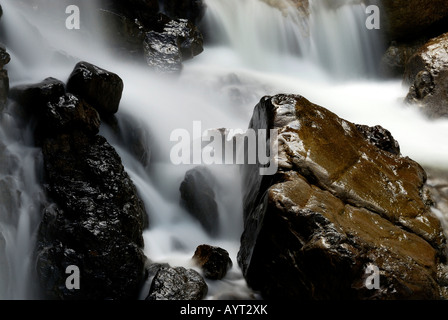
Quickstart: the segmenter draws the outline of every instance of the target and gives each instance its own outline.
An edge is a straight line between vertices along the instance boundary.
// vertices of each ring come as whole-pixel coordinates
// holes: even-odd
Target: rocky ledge
[[[254,129],[278,129],[278,172],[271,176],[258,175],[258,165],[247,165],[242,168],[242,179],[244,183],[244,228],[238,262],[249,285],[267,299],[437,299],[447,298],[445,265],[446,259],[445,248],[446,240],[439,220],[431,211],[432,202],[426,184],[426,172],[418,163],[400,154],[398,144],[385,128],[360,126],[340,118],[328,110],[311,102],[299,95],[278,95],[263,97],[255,109],[249,126]],[[377,280],[376,284],[370,283],[372,275]]]

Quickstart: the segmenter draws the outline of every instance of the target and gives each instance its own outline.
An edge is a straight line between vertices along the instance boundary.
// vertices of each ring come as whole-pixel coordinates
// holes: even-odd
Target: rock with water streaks
[[[162,0],[164,10],[165,14],[175,19],[186,19],[190,21],[196,25],[201,21],[205,13],[206,9],[206,5],[203,0]]]
[[[255,108],[249,127],[256,129],[278,129],[278,172],[271,176],[259,176],[257,165],[245,165],[242,170],[244,185],[244,228],[237,260],[250,287],[260,291],[265,299],[438,299],[446,297],[445,247],[446,241],[440,221],[430,210],[431,202],[424,191],[426,173],[419,164],[398,154],[396,148],[379,148],[375,139],[352,123],[298,95],[279,95],[263,98]],[[370,289],[372,270],[376,270],[379,287]],[[396,145],[387,133],[388,140]]]
[[[143,251],[144,243],[142,233],[148,222],[145,208],[132,181],[124,168],[119,155],[103,136],[98,135],[100,124],[100,117],[96,109],[82,98],[71,93],[64,93],[58,98],[54,97],[62,90],[61,82],[49,78],[39,84],[15,88],[14,97],[19,103],[32,104],[33,98],[39,107],[26,109],[42,129],[39,138],[43,156],[46,189],[49,205],[45,208],[38,232],[35,252],[37,274],[46,299],[136,299],[144,280],[146,258]],[[66,280],[69,275],[66,271],[68,266],[75,266],[79,270],[80,288],[75,290],[66,286]]]
[[[217,183],[216,179],[208,168],[204,166],[199,166],[187,171],[179,189],[181,198],[181,204],[191,215],[197,219],[207,233],[212,236],[216,236],[219,231],[219,215],[215,192],[214,188]]]

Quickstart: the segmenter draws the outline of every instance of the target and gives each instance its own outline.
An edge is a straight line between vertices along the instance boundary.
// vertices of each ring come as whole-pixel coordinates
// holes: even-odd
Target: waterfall
[[[277,70],[281,69],[299,73],[302,66],[298,67],[297,58],[301,58],[306,66],[312,64],[335,77],[342,78],[364,77],[375,75],[375,66],[378,62],[384,49],[380,31],[366,29],[366,5],[349,0],[341,1],[337,3],[319,0],[309,0],[309,7],[302,8],[287,1],[274,1],[270,6],[269,1],[253,0],[240,1],[236,0],[221,1],[217,0],[207,0],[208,13],[206,23],[208,27],[214,30],[212,37],[215,41],[228,46],[241,58],[244,65],[263,70]]]
[[[179,204],[179,187],[186,172],[196,165],[175,165],[170,161],[171,133],[180,128],[192,132],[193,121],[201,121],[203,131],[210,128],[246,129],[254,107],[262,96],[280,93],[297,93],[354,123],[383,126],[388,129],[399,142],[403,154],[425,165],[448,169],[448,147],[444,140],[448,131],[448,120],[430,122],[414,110],[404,108],[400,101],[406,93],[400,82],[379,80],[374,77],[375,64],[382,49],[380,35],[365,28],[365,5],[350,1],[335,8],[327,5],[328,1],[310,0],[309,15],[295,9],[286,1],[274,1],[280,8],[261,0],[206,0],[207,12],[200,26],[209,40],[203,53],[184,64],[183,72],[176,78],[158,76],[143,67],[113,57],[105,48],[98,31],[102,26],[95,24],[90,13],[93,7],[81,7],[82,20],[80,30],[66,30],[65,24],[67,0],[61,1],[49,10],[45,0],[33,0],[39,10],[16,0],[3,0],[2,5],[4,13],[0,21],[1,33],[12,59],[6,67],[10,75],[11,85],[38,82],[49,76],[66,81],[76,62],[84,60],[116,73],[123,79],[125,86],[117,117],[129,115],[142,122],[152,134],[150,169],[145,168],[124,148],[129,141],[119,142],[112,130],[104,123],[100,131],[118,151],[146,206],[151,224],[144,234],[146,256],[153,261],[192,267],[190,259],[198,245],[205,243],[222,247],[230,253],[234,265],[225,279],[209,283],[208,300],[227,293],[250,295],[236,261],[242,227],[242,204],[238,166],[215,165],[210,167],[219,184],[214,186],[222,228],[218,237],[212,239]],[[39,296],[33,288],[32,252],[42,207],[46,202],[41,182],[42,161],[40,151],[33,146],[31,128],[19,123],[20,116],[8,111],[2,114],[0,130],[0,150],[7,149],[11,158],[5,161],[0,153],[0,163],[6,163],[0,174],[0,299],[34,299]],[[7,110],[13,110],[11,103]]]

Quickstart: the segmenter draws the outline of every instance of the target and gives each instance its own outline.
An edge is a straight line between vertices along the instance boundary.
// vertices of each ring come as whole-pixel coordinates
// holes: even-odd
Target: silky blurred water
[[[241,188],[238,167],[230,165],[215,165],[210,167],[218,182],[214,187],[219,211],[221,227],[219,237],[211,238],[202,228],[179,204],[179,187],[187,170],[195,165],[174,165],[170,160],[170,151],[173,146],[170,136],[172,131],[180,128],[192,132],[194,121],[200,121],[203,130],[211,128],[246,129],[254,107],[263,96],[284,93],[301,94],[311,101],[329,109],[348,121],[363,124],[384,126],[399,141],[402,153],[424,165],[448,169],[447,120],[429,121],[417,111],[404,106],[401,102],[407,91],[398,80],[384,81],[376,77],[376,64],[383,45],[380,34],[365,27],[365,6],[361,4],[343,5],[334,9],[317,0],[310,1],[310,19],[286,6],[283,11],[258,0],[206,0],[207,10],[200,27],[209,37],[203,53],[184,64],[182,72],[178,77],[166,77],[153,73],[143,64],[132,64],[117,58],[107,50],[101,35],[102,26],[93,19],[94,2],[82,7],[80,30],[68,30],[65,26],[67,0],[61,1],[50,9],[46,0],[34,0],[31,7],[25,1],[3,0],[2,5],[4,14],[0,21],[2,38],[13,60],[7,65],[12,85],[37,82],[51,76],[66,81],[77,61],[84,60],[116,73],[123,79],[125,85],[117,118],[128,115],[143,123],[151,134],[151,160],[148,170],[126,148],[126,143],[116,141],[113,131],[105,123],[100,130],[117,149],[146,206],[151,224],[144,234],[146,256],[155,262],[167,262],[174,266],[192,267],[191,258],[197,246],[204,243],[219,246],[229,251],[234,264],[227,277],[218,281],[207,280],[209,287],[208,299],[216,299],[226,294],[249,297],[253,294],[246,286],[236,260],[240,238],[243,229]],[[19,130],[14,115],[4,114],[0,128],[1,140],[16,158],[15,169],[2,168],[0,179],[12,179],[20,196],[13,199],[14,219],[5,219],[13,213],[1,211],[0,231],[5,241],[5,268],[0,270],[2,285],[0,297],[6,299],[35,299],[39,297],[34,286],[32,252],[44,198],[41,183],[42,168],[40,151],[33,147],[31,134]],[[0,196],[12,198],[4,191]],[[148,283],[142,291],[142,299],[147,289]]]

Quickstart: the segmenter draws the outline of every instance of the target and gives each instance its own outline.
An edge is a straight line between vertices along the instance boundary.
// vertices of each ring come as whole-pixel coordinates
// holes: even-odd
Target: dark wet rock
[[[199,273],[192,269],[187,269],[183,267],[160,267],[153,279],[149,293],[145,300],[200,300],[204,299],[208,291],[208,287],[206,283]]]
[[[165,14],[173,18],[187,19],[196,25],[201,21],[204,15],[206,10],[206,6],[203,0],[162,0],[164,10]]]
[[[173,19],[162,13],[153,14],[149,16],[143,21],[129,16],[121,12],[117,12],[106,10],[99,10],[98,16],[102,23],[107,25],[105,37],[113,53],[120,58],[127,58],[135,62],[142,62],[146,60],[147,64],[155,70],[164,73],[178,73],[182,68],[182,62],[192,58],[203,51],[203,37],[200,31],[191,21],[181,18]]]
[[[3,69],[4,66],[10,62],[10,56],[7,52],[5,47],[2,45],[0,45],[0,69]]]
[[[64,299],[127,299],[136,298],[143,280],[145,257],[143,251],[143,242],[142,233],[145,226],[146,213],[135,187],[124,169],[117,153],[102,136],[88,136],[83,133],[76,132],[71,134],[61,134],[46,140],[43,147],[49,196],[59,205],[55,208],[46,209],[39,231],[37,250],[37,270],[46,293],[50,297]],[[66,277],[64,270],[69,265],[79,266],[82,281],[80,290],[68,290],[64,284]]]
[[[355,125],[297,95],[278,95],[263,98],[255,108],[250,127],[256,129],[278,129],[278,172],[272,176],[259,176],[258,165],[245,165],[242,170],[244,185],[244,227],[238,261],[247,282],[252,289],[260,292],[265,299],[436,299],[445,298],[446,291],[445,252],[446,240],[439,220],[432,212],[424,192],[426,173],[420,165],[408,158],[380,149],[362,134]],[[369,289],[367,283],[371,274],[368,268],[374,266],[379,269],[379,289]]]
[[[145,169],[149,169],[151,158],[152,150],[154,146],[152,135],[150,131],[140,118],[138,119],[131,115],[124,113],[120,113],[115,115],[114,121],[107,121],[114,134],[114,142],[134,157]]]
[[[148,224],[146,211],[135,186],[124,168],[119,155],[103,136],[98,135],[100,120],[99,114],[93,106],[81,97],[69,92],[54,100],[53,90],[42,90],[42,86],[38,86],[37,97],[43,101],[47,99],[42,108],[30,109],[42,130],[39,137],[42,150],[44,166],[44,182],[49,204],[45,208],[38,232],[36,247],[36,271],[45,297],[52,299],[115,299],[137,299],[141,287],[144,281],[146,258],[143,251],[144,242],[142,234],[143,230]],[[68,266],[76,266],[80,273],[80,289],[69,289],[65,283],[68,276],[66,272]],[[98,84],[102,79],[90,79],[90,85],[97,89],[109,87],[105,84]],[[110,73],[99,71],[95,68],[92,77],[109,77]],[[91,71],[91,65],[82,64],[80,72],[85,71],[84,75]],[[110,101],[110,97],[106,98],[99,96],[96,101]],[[83,93],[93,93],[92,88],[85,87]],[[96,94],[100,95],[106,91],[97,90]],[[59,88],[60,82],[53,86],[49,88]]]
[[[158,14],[159,22],[158,27],[153,29],[146,33],[143,46],[147,64],[157,72],[162,73],[172,73],[176,74],[182,71],[183,66],[182,62],[190,59],[199,54],[203,51],[203,36],[197,27],[189,21],[185,19],[172,19],[162,14]]]
[[[143,43],[147,30],[140,24],[138,20],[134,20],[124,15],[114,12],[106,10],[99,10],[98,15],[102,24],[107,26],[104,31],[104,37],[113,54],[120,58],[124,57],[144,61]]]
[[[428,39],[424,38],[422,39],[418,39],[411,42],[402,42],[392,41],[390,45],[382,57],[380,64],[380,75],[386,77],[398,78],[402,78],[408,61]]]
[[[189,21],[185,19],[175,19],[177,20],[172,20],[166,23],[163,30],[164,34],[172,35],[176,36],[178,40],[178,44],[182,57],[182,61],[186,60],[191,59],[195,56],[199,55],[203,50],[203,38],[201,33],[196,26]]]
[[[29,109],[34,108],[38,110],[30,110],[38,114],[42,112],[48,102],[53,102],[59,99],[63,95],[65,94],[65,84],[61,81],[53,77],[49,77],[38,83],[19,85],[11,88],[10,93],[10,98],[16,101],[23,106]]]
[[[47,136],[53,136],[62,133],[70,133],[78,130],[90,135],[94,135],[99,132],[100,122],[100,118],[98,112],[91,106],[87,103],[71,93],[68,93],[58,98],[60,99],[52,103],[48,103],[45,111],[45,125],[48,129]]]
[[[5,48],[3,45],[0,45],[0,110],[1,112],[4,108],[6,104],[8,96],[9,90],[9,80],[8,71],[4,69],[4,66],[9,63],[10,59],[10,57]],[[0,12],[0,18],[1,16],[1,11]],[[1,10],[1,6],[0,9]]]
[[[395,140],[390,132],[386,129],[378,125],[372,127],[364,125],[359,125],[355,125],[358,130],[368,141],[382,150],[392,153],[396,155],[401,155],[399,143]]]
[[[196,265],[198,265],[202,270],[205,278],[215,280],[219,280],[225,277],[229,268],[231,268],[233,264],[228,252],[225,249],[218,247],[204,244],[197,247],[193,256],[192,259]]]
[[[430,1],[414,0],[366,0],[366,4],[371,4],[378,5],[381,11],[381,28],[385,33],[389,39],[396,40],[404,40],[415,39],[427,34],[440,34],[448,31],[446,27],[448,19],[448,8],[444,0],[434,0]]]
[[[159,73],[177,74],[180,73],[183,67],[182,63],[182,59],[177,36],[170,34],[161,33],[153,31],[149,31],[146,35],[144,42],[144,50],[147,64],[154,70]]]
[[[125,1],[119,0],[106,0],[103,4],[103,8],[127,17],[128,18],[133,21],[138,20],[144,24],[153,22],[153,18],[159,11],[159,5],[158,0],[129,0]]]
[[[102,115],[110,115],[116,113],[118,110],[124,86],[122,79],[116,74],[84,61],[78,63],[70,75],[67,84],[67,91],[76,95],[82,98],[97,110]]]
[[[218,207],[215,198],[216,197],[214,189],[216,185],[216,180],[211,171],[206,166],[198,166],[186,172],[185,177],[180,186],[181,203],[191,215],[197,219],[203,227],[206,232],[212,236],[216,236],[219,231],[219,216]]]
[[[418,50],[408,61],[404,75],[404,84],[410,86],[409,92],[405,100],[408,103],[420,107],[425,114],[430,118],[448,117],[448,32],[442,35],[429,41]]]

